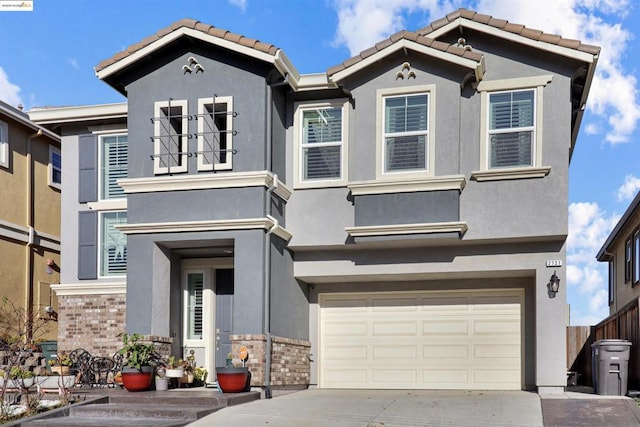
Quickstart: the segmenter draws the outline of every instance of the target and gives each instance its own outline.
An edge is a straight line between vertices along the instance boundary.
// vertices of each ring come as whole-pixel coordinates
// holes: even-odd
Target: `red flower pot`
[[[150,388],[153,378],[153,368],[149,366],[143,366],[141,371],[130,368],[124,368],[122,372],[122,379],[125,389],[132,392],[146,390]]]
[[[221,390],[225,393],[235,393],[242,392],[249,388],[249,384],[250,374],[247,368],[218,367],[216,370],[218,384]]]

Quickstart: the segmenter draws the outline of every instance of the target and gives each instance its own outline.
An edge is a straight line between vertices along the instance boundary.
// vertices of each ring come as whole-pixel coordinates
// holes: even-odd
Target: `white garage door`
[[[490,291],[341,294],[320,294],[320,345],[319,386],[325,388],[424,389],[484,389],[521,390],[521,372],[523,295],[521,290],[498,290]]]

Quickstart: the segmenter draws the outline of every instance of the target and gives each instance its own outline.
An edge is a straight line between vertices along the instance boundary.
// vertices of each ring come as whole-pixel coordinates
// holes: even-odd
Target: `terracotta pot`
[[[147,390],[151,385],[153,378],[153,368],[150,366],[143,366],[141,371],[134,368],[123,368],[122,373],[122,379],[125,389],[132,392]]]
[[[218,384],[221,390],[225,393],[236,393],[245,391],[249,388],[250,374],[247,368],[240,367],[236,368],[222,367],[218,367],[216,370]]]

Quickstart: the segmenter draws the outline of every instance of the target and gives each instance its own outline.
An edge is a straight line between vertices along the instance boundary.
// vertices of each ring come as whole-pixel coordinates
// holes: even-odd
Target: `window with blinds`
[[[301,144],[302,168],[302,181],[342,179],[343,123],[343,107],[311,108],[302,112],[302,140]]]
[[[108,136],[102,136],[101,140],[102,144],[101,163],[101,198],[105,200],[110,199],[125,198],[124,190],[117,184],[117,180],[127,177],[128,155],[128,135],[110,135]]]
[[[60,150],[52,146],[49,146],[48,182],[50,186],[60,189],[61,187],[61,177],[62,173],[61,164],[61,154]]]
[[[9,152],[8,131],[8,125],[4,122],[0,120],[0,166],[9,167]]]
[[[384,172],[423,170],[427,169],[427,152],[429,141],[428,108],[429,94],[416,94],[405,96],[388,96],[384,98]]]
[[[189,273],[187,283],[188,290],[187,313],[187,335],[186,339],[191,340],[201,340],[203,337],[203,303],[204,277],[203,273]]]
[[[118,276],[126,274],[127,254],[127,240],[125,235],[114,226],[127,223],[127,215],[126,211],[112,211],[110,212],[104,212],[100,213],[100,226],[101,230],[100,237],[100,253],[101,261],[100,276]]]
[[[535,113],[535,90],[529,90],[493,93],[489,95],[489,168],[495,168],[525,166],[533,166],[534,151]]]

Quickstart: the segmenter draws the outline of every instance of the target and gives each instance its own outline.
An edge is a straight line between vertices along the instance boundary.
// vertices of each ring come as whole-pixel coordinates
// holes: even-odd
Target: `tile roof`
[[[150,45],[165,36],[181,28],[193,29],[197,31],[247,47],[252,48],[264,53],[275,55],[279,48],[271,44],[264,43],[254,39],[203,23],[194,19],[186,18],[175,22],[169,26],[162,29],[150,36],[137,43],[130,46],[126,49],[101,62],[95,67],[95,71],[97,72],[109,66]]]
[[[327,75],[330,76],[343,70],[392,45],[398,41],[404,39],[435,49],[455,55],[478,62],[482,61],[482,54],[468,50],[467,49],[429,38],[419,33],[403,30],[392,35],[388,38],[377,43],[372,47],[361,52],[357,55],[347,60],[342,63],[332,67],[327,70]]]
[[[481,14],[469,9],[461,8],[433,22],[416,33],[426,36],[438,29],[455,21],[456,19],[461,18],[491,26],[501,30],[534,40],[544,42],[579,51],[595,55],[599,54],[601,47],[585,44],[577,40],[569,39],[556,35],[543,32],[539,30],[528,28],[523,25],[510,23],[506,20],[493,18],[492,16]]]

